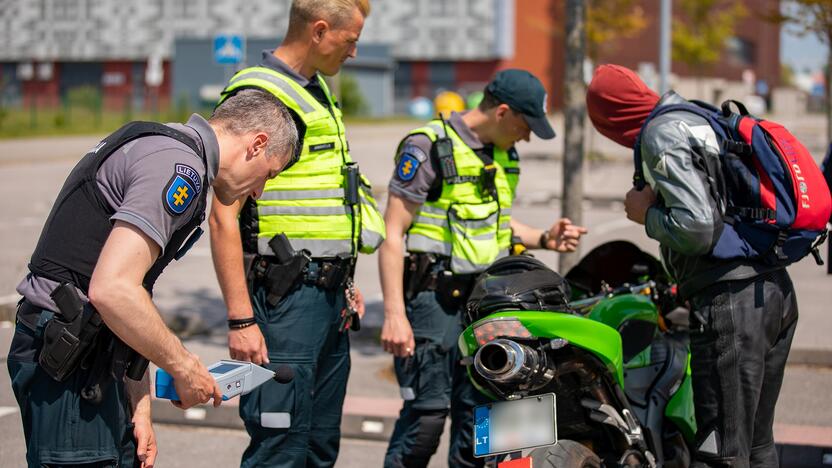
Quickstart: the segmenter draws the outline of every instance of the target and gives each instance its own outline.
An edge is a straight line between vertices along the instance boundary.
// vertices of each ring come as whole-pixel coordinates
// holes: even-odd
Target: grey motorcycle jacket
[[[647,235],[660,243],[663,263],[679,284],[679,291],[682,297],[688,297],[704,287],[720,281],[746,279],[776,268],[767,266],[753,260],[720,260],[713,258],[709,254],[722,232],[723,222],[722,206],[712,195],[705,172],[694,163],[699,158],[719,158],[719,144],[715,132],[704,118],[689,112],[676,111],[663,114],[650,121],[642,131],[640,138],[643,170],[646,181],[656,193],[657,201],[646,213],[645,228]],[[684,99],[671,90],[661,98],[657,106],[685,103]]]

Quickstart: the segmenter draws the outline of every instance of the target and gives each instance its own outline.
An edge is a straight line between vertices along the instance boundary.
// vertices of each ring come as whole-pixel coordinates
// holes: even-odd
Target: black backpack
[[[537,259],[527,255],[505,257],[496,261],[478,276],[466,305],[467,325],[496,312],[510,310],[541,311],[555,310],[568,303],[571,292],[568,284],[563,277]]]

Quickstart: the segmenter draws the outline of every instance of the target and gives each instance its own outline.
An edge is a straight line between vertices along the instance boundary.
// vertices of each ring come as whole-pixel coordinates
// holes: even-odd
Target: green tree
[[[784,86],[789,87],[793,87],[795,84],[795,80],[794,71],[792,67],[787,64],[781,63],[780,70],[781,68],[780,77],[780,83]]]
[[[719,61],[725,48],[726,41],[733,36],[735,24],[741,18],[747,14],[747,10],[742,3],[722,0],[682,0],[676,3],[681,16],[673,19],[672,42],[672,59],[686,64],[700,77],[711,66]]]
[[[591,0],[587,1],[586,24],[587,56],[596,62],[601,52],[612,52],[616,46],[618,39],[633,37],[641,31],[647,24],[645,15],[637,0]]]
[[[6,87],[9,81],[0,71],[0,128],[2,128],[4,120],[8,115],[8,111],[6,107]]]
[[[827,119],[827,140],[832,142],[832,93],[830,89],[832,85],[832,0],[785,0],[780,11],[770,13],[770,19],[786,25],[791,25],[799,35],[813,35],[827,46],[827,62],[824,69],[826,88],[825,111]]]
[[[367,114],[369,110],[367,104],[356,79],[351,75],[343,73],[340,76],[340,102],[343,113],[348,116],[355,116]]]

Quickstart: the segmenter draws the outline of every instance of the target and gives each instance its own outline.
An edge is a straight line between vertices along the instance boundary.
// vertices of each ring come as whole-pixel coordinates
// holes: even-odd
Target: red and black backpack
[[[788,265],[812,253],[818,264],[824,264],[816,248],[825,241],[827,234],[826,226],[832,212],[832,198],[823,174],[808,150],[782,125],[750,115],[744,105],[738,101],[728,100],[720,108],[698,101],[656,107],[644,123],[643,130],[652,119],[669,112],[680,111],[691,112],[706,119],[716,134],[720,147],[720,159],[718,164],[695,160],[693,164],[705,173],[710,183],[711,194],[720,206],[724,221],[724,228],[710,255],[721,259],[758,258],[769,264]],[[635,183],[637,187],[644,185],[640,145],[639,140],[635,147]],[[738,113],[731,111],[731,103],[737,107]]]

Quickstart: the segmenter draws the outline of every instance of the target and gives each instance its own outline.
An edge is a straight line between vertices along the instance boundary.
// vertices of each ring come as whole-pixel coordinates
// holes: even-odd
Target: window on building
[[[726,50],[728,53],[729,60],[735,65],[744,67],[753,66],[756,61],[756,49],[755,45],[752,41],[739,37],[735,36],[726,40]]]
[[[428,17],[434,18],[437,17],[446,17],[452,15],[456,15],[459,5],[458,1],[438,0],[431,0],[428,4]]]
[[[57,1],[52,3],[54,19],[59,20],[70,20],[78,18],[79,14],[79,3],[75,1]]]
[[[174,0],[171,4],[171,10],[173,14],[172,16],[178,18],[192,18],[198,14],[200,0]]]

